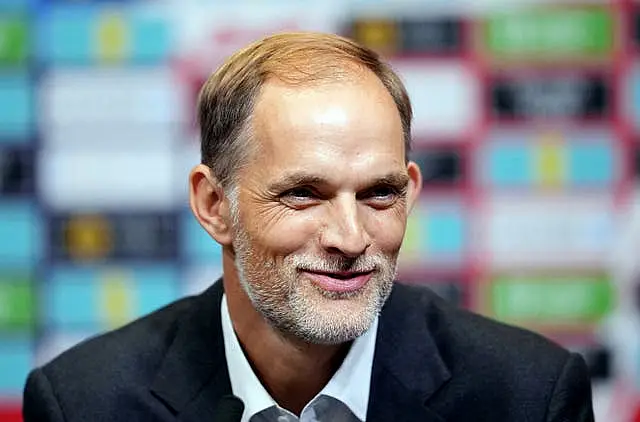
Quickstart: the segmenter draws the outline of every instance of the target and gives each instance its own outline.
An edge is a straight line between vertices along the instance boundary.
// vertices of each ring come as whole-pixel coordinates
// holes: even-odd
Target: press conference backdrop
[[[633,421],[640,403],[640,256],[640,153],[640,4],[630,1],[529,5],[512,1],[509,9],[497,1],[400,2],[396,1],[235,1],[107,1],[0,0],[0,421],[19,420],[21,393],[27,372],[85,337],[120,326],[181,296],[201,291],[220,275],[220,249],[199,227],[187,208],[187,174],[199,158],[193,111],[198,88],[209,73],[232,51],[266,34],[281,30],[308,29],[342,33],[372,47],[388,57],[407,83],[415,108],[414,155],[425,175],[424,191],[409,224],[400,260],[400,277],[408,282],[427,284],[452,302],[498,319],[536,330],[585,355],[594,380],[596,414],[602,421]]]

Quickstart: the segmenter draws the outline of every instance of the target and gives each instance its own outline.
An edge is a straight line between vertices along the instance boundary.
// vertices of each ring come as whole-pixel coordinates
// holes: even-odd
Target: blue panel
[[[222,255],[222,248],[199,224],[191,212],[185,212],[181,219],[181,226],[180,230],[181,242],[181,254],[190,262],[208,264],[217,264],[221,263]]]
[[[167,265],[142,268],[138,268],[134,270],[135,286],[137,290],[136,296],[138,299],[138,308],[136,311],[136,317],[147,314],[177,299],[179,294],[178,290],[179,286],[179,278],[177,268]]]
[[[6,265],[29,266],[36,264],[42,257],[43,237],[42,222],[33,205],[30,202],[16,201],[10,202],[0,202],[0,264]]]
[[[157,16],[149,16],[141,15],[131,17],[131,35],[133,60],[137,61],[152,62],[160,62],[169,58],[171,51],[171,35],[170,28],[167,21]]]
[[[103,3],[113,4],[130,3],[134,3],[139,0],[82,0],[85,4],[88,3],[98,4]],[[80,3],[80,0],[39,0],[45,3],[63,5],[71,5]]]
[[[464,232],[464,223],[462,217],[458,211],[452,210],[435,210],[430,213],[427,221],[428,245],[427,247],[430,254],[439,254],[456,255],[462,252],[465,239]]]
[[[636,70],[630,74],[631,94],[630,102],[631,101],[629,105],[631,117],[636,127],[640,127],[640,71]]]
[[[598,186],[609,185],[613,182],[615,165],[614,162],[614,156],[611,145],[601,144],[574,144],[570,146],[568,153],[569,165],[569,179],[572,184],[583,185],[594,185]]]
[[[19,137],[25,141],[33,134],[34,124],[34,118],[33,89],[28,75],[24,74],[0,74],[0,144],[3,144],[2,138],[10,138],[14,140]]]
[[[41,59],[55,63],[65,62],[78,63],[86,63],[92,59],[94,45],[94,41],[92,29],[95,22],[95,13],[93,7],[83,7],[78,4],[73,7],[55,7],[47,14],[43,14],[40,24],[38,53]]]
[[[489,147],[485,156],[487,163],[483,168],[487,169],[488,173],[487,177],[488,181],[491,185],[504,186],[520,186],[532,183],[531,164],[531,156],[529,148],[523,145],[512,145],[494,144]]]
[[[157,265],[125,267],[115,266],[86,267],[60,266],[54,269],[48,286],[46,311],[48,324],[58,329],[67,330],[84,329],[96,332],[111,327],[102,310],[104,288],[111,278],[123,282],[125,300],[130,301],[125,307],[126,313],[122,316],[127,319],[134,319],[149,313],[177,299],[179,294],[179,279],[177,267],[164,265]]]
[[[67,325],[73,328],[79,326],[94,330],[97,329],[98,317],[95,282],[95,273],[92,269],[77,267],[58,267],[51,270],[51,278],[47,287],[46,302],[46,309],[47,323],[59,327]]]
[[[429,207],[423,204],[421,209],[415,214],[419,222],[418,225],[419,228],[414,236],[418,236],[420,240],[416,243],[419,245],[419,251],[422,253],[428,254],[430,245],[429,218],[431,218],[431,214],[427,212],[429,212]],[[405,234],[405,239],[407,237]]]
[[[33,364],[33,355],[32,346],[29,341],[17,341],[0,337],[0,396],[15,397],[21,397],[27,376]]]
[[[0,10],[22,10],[35,4],[37,0],[0,0]]]

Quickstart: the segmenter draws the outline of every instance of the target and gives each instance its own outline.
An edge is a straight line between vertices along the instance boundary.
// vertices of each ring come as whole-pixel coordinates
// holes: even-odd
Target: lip
[[[365,286],[370,279],[374,271],[362,272],[320,272],[305,270],[301,271],[315,284],[324,290],[332,292],[341,293],[355,292]]]

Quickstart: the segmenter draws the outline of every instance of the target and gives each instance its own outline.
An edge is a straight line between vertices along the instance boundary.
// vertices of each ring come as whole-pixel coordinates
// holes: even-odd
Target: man
[[[190,206],[199,223],[223,248],[223,278],[200,296],[185,298],[123,328],[83,343],[28,376],[23,409],[26,421],[296,421],[493,421],[593,421],[590,386],[585,361],[532,333],[495,323],[448,305],[426,289],[395,284],[396,260],[403,238],[408,214],[422,189],[419,166],[409,160],[411,105],[401,81],[375,53],[339,36],[310,33],[295,33],[270,36],[235,54],[204,84],[199,101],[203,161],[190,174]],[[245,403],[234,419],[222,408],[232,393]]]

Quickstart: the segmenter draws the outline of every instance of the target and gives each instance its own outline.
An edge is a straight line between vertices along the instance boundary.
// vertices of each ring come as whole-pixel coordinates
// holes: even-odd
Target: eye
[[[364,200],[374,207],[379,208],[383,208],[388,207],[394,204],[398,198],[400,194],[398,190],[391,186],[378,186],[371,189],[364,194],[362,198]]]
[[[384,199],[397,195],[397,192],[395,188],[388,186],[380,186],[382,187],[377,187],[371,191],[370,192],[370,196],[376,198]]]
[[[311,189],[306,187],[298,187],[293,189],[292,189],[284,193],[283,196],[291,198],[302,199],[306,199],[314,197],[315,195]]]
[[[307,206],[315,204],[319,198],[317,194],[310,188],[306,187],[297,187],[286,191],[280,195],[281,200],[286,204],[295,208],[303,208]]]

